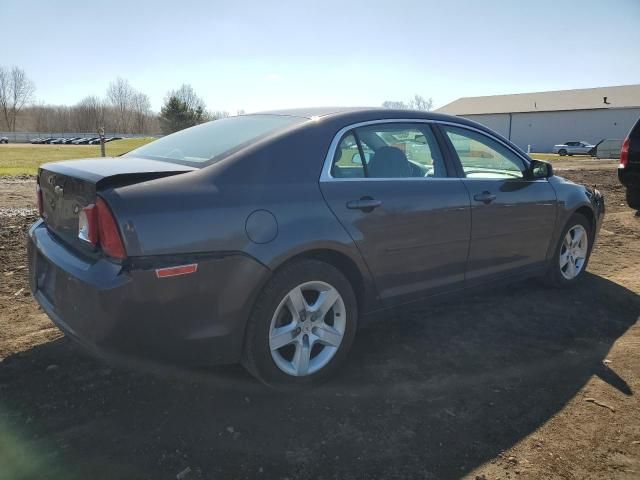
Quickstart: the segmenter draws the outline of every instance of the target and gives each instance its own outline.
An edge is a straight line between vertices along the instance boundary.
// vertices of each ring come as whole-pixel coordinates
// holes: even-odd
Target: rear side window
[[[424,124],[382,123],[357,128],[345,134],[339,144],[334,156],[331,173],[334,178],[378,178],[382,179],[407,178],[431,178],[447,176],[443,159],[430,126]]]
[[[343,137],[335,151],[332,167],[332,176],[339,178],[361,178],[365,176],[364,167],[360,159],[360,155],[357,142],[353,133],[351,131]]]
[[[132,156],[172,162],[182,164],[199,167],[209,165],[241,148],[270,135],[307,120],[299,117],[272,115],[246,115],[217,120],[183,130],[164,137],[130,152],[125,156]]]

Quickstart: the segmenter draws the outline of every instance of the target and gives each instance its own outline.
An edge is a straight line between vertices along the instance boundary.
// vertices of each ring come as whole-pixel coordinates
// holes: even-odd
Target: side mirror
[[[532,159],[528,171],[529,177],[533,179],[548,178],[554,175],[553,168],[551,164],[547,162],[539,160]]]

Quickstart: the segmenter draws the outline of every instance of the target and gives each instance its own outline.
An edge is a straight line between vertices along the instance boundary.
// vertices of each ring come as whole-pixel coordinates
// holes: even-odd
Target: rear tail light
[[[37,206],[39,216],[42,217],[44,212],[43,207],[43,195],[42,190],[39,184],[36,185]]]
[[[96,203],[83,208],[79,216],[79,230],[78,237],[82,240],[87,242],[95,246],[100,246],[105,254],[111,257],[119,259],[124,259],[126,254],[116,221],[110,209],[104,200],[98,197]]]
[[[114,216],[106,203],[101,198],[97,198],[96,204],[98,215],[98,235],[100,244],[104,252],[108,255],[115,258],[122,259],[126,257],[126,254]]]
[[[620,168],[626,168],[629,162],[630,139],[630,137],[627,137],[624,141],[621,148],[620,157]]]

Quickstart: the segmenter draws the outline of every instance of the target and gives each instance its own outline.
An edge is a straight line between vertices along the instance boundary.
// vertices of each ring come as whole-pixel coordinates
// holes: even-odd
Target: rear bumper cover
[[[153,260],[145,262],[147,266],[133,268],[116,264],[107,260],[88,260],[80,257],[50,234],[43,222],[39,221],[30,228],[28,246],[30,286],[34,297],[56,325],[70,337],[94,353],[104,357],[113,354],[131,356],[147,360],[194,365],[209,365],[237,362],[240,357],[246,323],[255,295],[269,276],[269,270],[251,257],[239,253],[198,258],[198,271],[188,275],[156,279]]]

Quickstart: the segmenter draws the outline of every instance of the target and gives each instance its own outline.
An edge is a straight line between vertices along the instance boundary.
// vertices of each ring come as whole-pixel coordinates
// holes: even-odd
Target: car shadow
[[[87,356],[64,338],[5,359],[0,365],[0,465],[8,465],[9,478],[173,478],[190,467],[184,478],[413,478],[457,478],[498,455],[549,420],[595,375],[625,395],[635,395],[627,383],[603,362],[613,343],[638,319],[640,301],[636,293],[600,277],[588,274],[579,286],[566,290],[548,290],[533,282],[514,284],[494,292],[435,306],[416,305],[401,310],[359,332],[347,365],[334,381],[313,390],[297,394],[275,392],[262,387],[237,365],[203,370],[131,370],[111,367]]]

